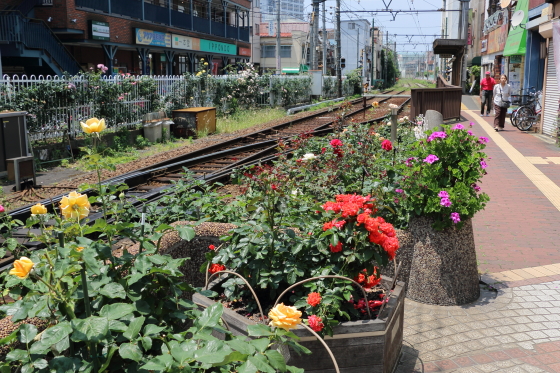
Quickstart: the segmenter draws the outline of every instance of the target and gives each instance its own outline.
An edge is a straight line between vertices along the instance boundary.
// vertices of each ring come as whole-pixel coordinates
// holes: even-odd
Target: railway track
[[[277,157],[277,144],[279,140],[287,141],[303,133],[309,133],[319,136],[328,134],[334,130],[336,124],[340,119],[338,112],[325,110],[305,117],[283,123],[276,126],[217,144],[213,147],[196,151],[104,181],[103,184],[127,183],[126,199],[135,207],[140,209],[142,205],[153,202],[167,195],[174,194],[173,185],[183,177],[182,173],[185,168],[194,173],[196,178],[211,182],[222,181],[228,178],[233,169],[261,162],[269,162]],[[361,99],[352,101],[345,115],[346,119],[357,117],[370,108],[373,101],[384,102],[392,99],[402,110],[411,98],[397,98],[387,97],[377,100],[375,96],[365,101]],[[29,241],[29,229],[19,229],[12,234],[20,243],[31,249],[41,248],[41,243]],[[13,218],[25,221],[30,215],[31,204],[9,212]],[[100,207],[94,205],[89,216],[90,224],[103,217]],[[58,203],[65,193],[41,202],[50,210]],[[0,270],[9,267],[14,259],[8,252],[0,261]],[[386,113],[377,117],[360,123],[371,123],[383,119]],[[94,195],[94,190],[84,190],[89,195]],[[391,90],[382,94],[391,94]],[[398,95],[404,91],[392,93]]]

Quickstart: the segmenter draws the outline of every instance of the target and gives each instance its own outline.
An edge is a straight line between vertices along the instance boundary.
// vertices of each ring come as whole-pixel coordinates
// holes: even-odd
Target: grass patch
[[[286,111],[280,108],[268,108],[264,109],[247,110],[225,117],[217,117],[216,132],[219,133],[228,133],[251,127],[277,119],[287,116]]]
[[[436,84],[430,82],[426,80],[418,79],[399,79],[396,84],[392,87],[390,88],[395,89],[407,89],[422,88],[416,84],[418,83],[421,84],[426,88],[436,88]],[[406,86],[409,85],[411,86]]]

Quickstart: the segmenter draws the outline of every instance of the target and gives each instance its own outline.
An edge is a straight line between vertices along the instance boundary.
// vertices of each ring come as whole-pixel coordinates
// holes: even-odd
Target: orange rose
[[[282,303],[280,303],[271,310],[268,315],[270,319],[270,325],[287,330],[293,329],[297,327],[302,321],[301,317],[303,313],[299,311],[294,307],[286,306]]]
[[[34,264],[29,258],[25,257],[21,257],[20,259],[15,261],[14,264],[14,268],[10,270],[9,274],[14,275],[20,278],[20,279],[24,279],[28,277],[34,265]]]

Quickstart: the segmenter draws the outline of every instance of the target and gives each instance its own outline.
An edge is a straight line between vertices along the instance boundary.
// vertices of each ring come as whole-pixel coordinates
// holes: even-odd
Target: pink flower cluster
[[[449,198],[449,196],[448,192],[444,191],[440,191],[437,196],[441,198],[440,202],[440,206],[441,205],[445,207],[450,207],[452,204]]]

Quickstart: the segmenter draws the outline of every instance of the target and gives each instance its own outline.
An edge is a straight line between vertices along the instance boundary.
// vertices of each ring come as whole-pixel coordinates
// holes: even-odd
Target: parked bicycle
[[[512,124],[520,130],[523,131],[528,131],[539,121],[542,110],[540,102],[542,91],[527,92],[529,93],[526,95],[512,95],[512,102],[520,105],[517,109],[512,112],[511,119]]]

